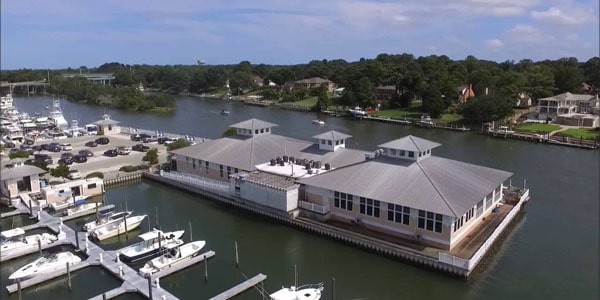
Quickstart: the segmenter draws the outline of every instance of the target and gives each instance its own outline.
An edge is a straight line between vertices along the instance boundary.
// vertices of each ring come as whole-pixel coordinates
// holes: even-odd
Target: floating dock
[[[261,273],[223,292],[209,299],[212,300],[224,300],[232,298],[237,295],[247,290],[264,281],[268,277]]]
[[[170,267],[171,268],[164,269],[151,275],[153,282],[157,278],[161,278],[169,275],[184,269],[188,267],[203,261],[207,260],[217,254],[213,251],[209,251],[198,255],[194,257],[189,260],[179,263]]]

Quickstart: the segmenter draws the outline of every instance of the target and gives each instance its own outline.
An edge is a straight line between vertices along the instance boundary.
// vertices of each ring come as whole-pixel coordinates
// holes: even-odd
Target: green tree
[[[153,148],[148,151],[147,151],[145,155],[142,159],[145,162],[147,162],[152,165],[155,165],[159,163],[158,154],[158,150],[157,148]]]
[[[50,169],[50,175],[54,176],[55,177],[60,177],[67,178],[69,174],[69,168],[68,166],[63,164],[60,164],[55,168]]]
[[[582,66],[585,77],[585,81],[593,86],[597,88],[600,88],[600,57],[595,57],[591,58],[587,61]]]
[[[523,92],[526,84],[526,79],[525,74],[514,71],[509,71],[502,73],[498,80],[498,92],[501,96],[508,97],[515,99],[519,93]]]
[[[320,111],[323,109],[327,109],[327,107],[331,105],[331,102],[328,93],[327,87],[325,86],[321,86],[318,90],[318,97],[317,102],[313,110]]]
[[[236,135],[236,129],[231,127],[227,128],[221,135],[221,137],[225,137],[232,136]]]
[[[190,145],[190,143],[188,140],[181,138],[167,145],[167,150],[170,151],[186,147]]]
[[[432,82],[426,90],[424,91],[422,99],[423,103],[422,109],[426,112],[433,118],[437,118],[444,112],[445,108],[444,102],[442,98],[442,95],[436,83]]]
[[[465,121],[475,124],[500,120],[512,115],[513,111],[512,106],[512,102],[508,99],[495,94],[485,96],[487,95],[469,98],[469,101],[462,105],[461,109],[461,113]]]
[[[569,58],[562,58],[552,63],[553,70],[556,88],[556,94],[560,93],[569,92],[575,93],[580,88],[582,83],[584,79],[583,73],[576,58],[573,57]]]
[[[249,73],[244,72],[240,71],[237,71],[231,76],[230,81],[230,87],[232,91],[238,91],[238,92],[242,90],[251,88],[253,84],[251,74]]]
[[[544,65],[534,65],[526,70],[525,74],[527,82],[525,87],[525,91],[527,92],[536,100],[540,98],[548,97],[553,95],[554,80],[554,76],[551,69]]]
[[[234,67],[233,72],[240,72],[252,75],[252,64],[248,61],[241,61],[239,64]]]
[[[374,93],[374,87],[371,81],[368,77],[361,77],[353,88],[354,96],[355,101],[362,107],[367,107],[373,105]]]
[[[28,158],[30,155],[28,151],[21,150],[9,154],[9,158],[11,159],[16,158]]]

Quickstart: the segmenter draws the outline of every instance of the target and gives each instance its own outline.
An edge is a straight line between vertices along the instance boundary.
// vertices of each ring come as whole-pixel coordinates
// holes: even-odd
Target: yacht
[[[50,207],[55,211],[71,207],[71,206],[75,206],[85,204],[86,199],[89,198],[89,195],[79,195],[77,196],[73,196],[63,201],[51,203]]]
[[[115,213],[116,212],[109,210],[104,211],[99,211],[98,215],[96,220],[91,222],[86,223],[83,227],[83,231],[87,231],[90,232],[98,228],[117,222],[122,221],[123,217],[128,218],[132,213],[131,211],[127,211]]]
[[[38,239],[43,244],[49,244],[59,239],[56,236],[48,233],[36,234],[25,236],[25,231],[20,228],[16,228],[11,230],[3,231],[0,235],[1,241],[0,254],[4,255],[9,253],[9,251],[17,249],[21,249],[25,247],[32,246],[37,247],[38,243]]]
[[[322,282],[318,284],[314,284],[306,285],[298,287],[292,286],[288,288],[284,287],[269,296],[271,300],[320,300],[324,287]]]
[[[140,260],[147,259],[157,256],[163,250],[169,250],[180,246],[184,243],[180,238],[184,235],[184,230],[163,233],[161,230],[153,229],[152,231],[141,234],[139,237],[142,241],[124,248],[118,251],[122,260],[127,263],[135,262]]]
[[[10,93],[5,96],[0,97],[0,110],[3,111],[14,107],[14,101],[11,93]]]
[[[97,228],[90,232],[90,236],[96,240],[101,241],[113,237],[117,236],[121,234],[135,229],[140,226],[142,222],[148,215],[138,215],[136,216],[127,217],[122,220]]]
[[[25,279],[40,275],[49,273],[66,268],[66,264],[68,263],[72,265],[76,263],[81,262],[81,258],[77,256],[70,252],[60,252],[54,254],[47,257],[41,257],[26,265],[16,271],[9,276],[9,280]]]
[[[163,254],[162,256],[153,259],[149,262],[144,265],[139,271],[142,276],[146,277],[152,274],[176,264],[186,261],[190,259],[199,253],[201,249],[205,246],[206,242],[204,241],[195,241],[183,245],[179,247],[171,249]]]
[[[352,115],[357,117],[366,116],[367,114],[364,110],[357,106],[353,109],[349,109],[349,113]]]
[[[53,104],[49,112],[48,118],[49,124],[61,129],[64,129],[68,127],[68,123],[64,117],[60,106],[60,100],[58,99],[54,99]]]

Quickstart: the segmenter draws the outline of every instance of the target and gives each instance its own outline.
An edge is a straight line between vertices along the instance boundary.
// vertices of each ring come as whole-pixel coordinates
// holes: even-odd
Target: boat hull
[[[37,259],[33,262],[24,266],[9,276],[9,280],[22,280],[38,276],[60,270],[65,269],[67,261],[71,265],[81,262],[81,258],[71,253],[67,253],[70,255],[65,255],[65,253],[60,253],[66,257],[58,261],[53,262],[44,264],[40,266],[35,266],[42,258]]]
[[[184,243],[179,239],[183,236],[184,230],[180,231],[163,233],[165,237],[171,237],[167,239],[163,238],[159,244],[157,239],[151,242],[145,241],[140,242],[119,250],[121,260],[127,263],[131,263],[154,258],[160,255],[164,249],[171,249],[180,246]]]
[[[117,236],[126,232],[127,231],[131,231],[139,227],[143,220],[145,219],[146,215],[141,216],[135,216],[127,218],[125,222],[122,221],[118,223],[114,223],[108,226],[104,226],[96,230],[91,233],[91,237],[95,239],[100,241]],[[127,226],[124,224],[127,223]]]
[[[197,255],[204,247],[206,243],[205,241],[195,241],[183,245],[176,249],[172,249],[171,251],[179,251],[179,255],[175,257],[169,257],[166,255],[152,259],[150,262],[145,264],[139,271],[141,275],[146,277],[152,274],[172,266],[188,260]]]

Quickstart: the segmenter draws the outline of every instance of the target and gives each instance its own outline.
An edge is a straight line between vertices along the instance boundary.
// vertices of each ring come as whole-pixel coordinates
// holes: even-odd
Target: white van
[[[71,144],[69,143],[64,143],[66,144],[61,144],[62,149],[65,151],[72,151],[73,149]]]

